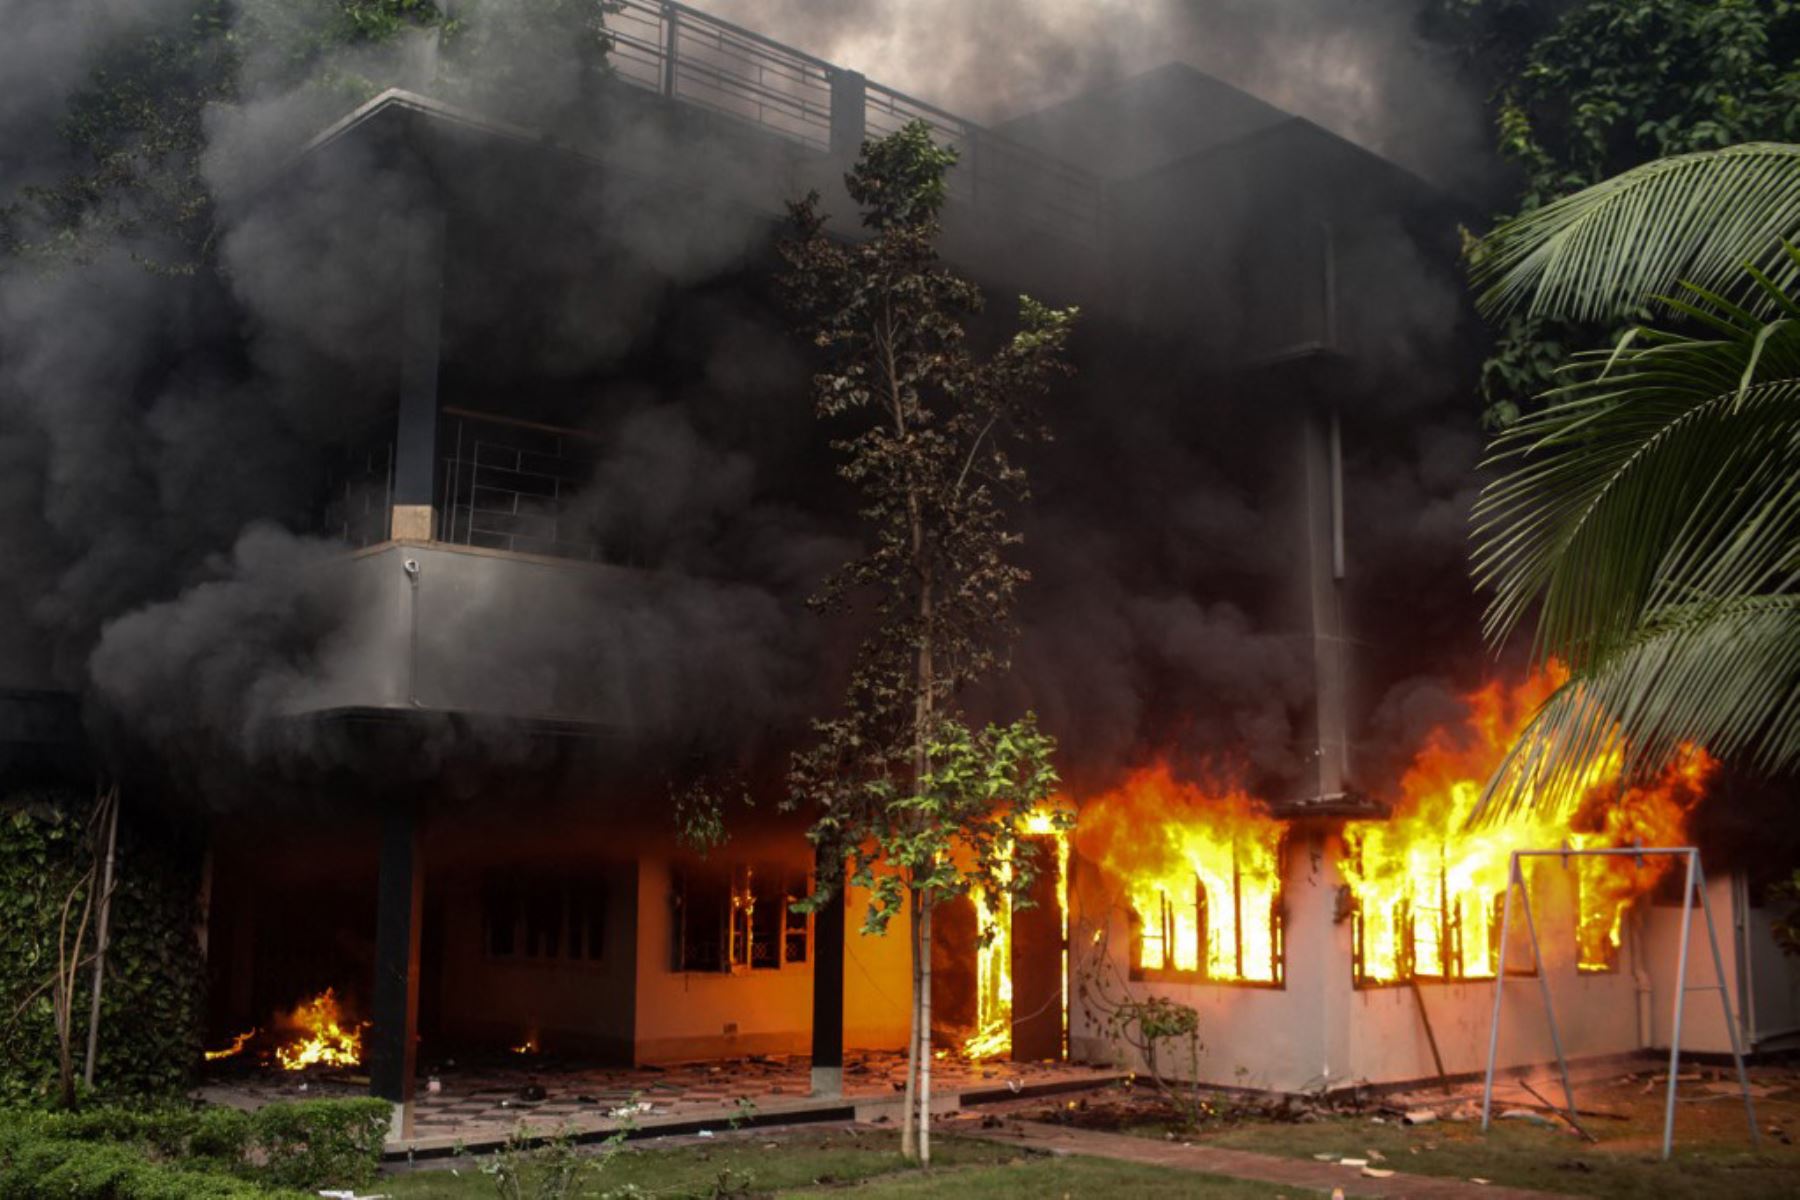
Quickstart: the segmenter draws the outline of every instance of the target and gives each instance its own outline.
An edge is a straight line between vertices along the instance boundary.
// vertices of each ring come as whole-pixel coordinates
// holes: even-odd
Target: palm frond
[[[1733,757],[1774,773],[1800,768],[1800,595],[1757,595],[1658,610],[1629,642],[1590,669],[1574,674],[1535,714],[1489,783],[1474,819],[1497,820],[1516,810],[1576,803],[1596,764],[1618,754],[1628,778],[1657,769],[1687,744],[1701,746],[1716,757]]]
[[[1524,307],[1530,316],[1612,321],[1645,305],[1651,297],[1670,293],[1683,281],[1720,293],[1743,286],[1746,262],[1784,288],[1795,279],[1796,261],[1784,252],[1784,243],[1800,239],[1800,144],[1752,143],[1656,160],[1520,216],[1500,226],[1483,241],[1472,269],[1482,310],[1493,315]]]
[[[1702,340],[1644,329],[1631,347],[1581,357],[1552,406],[1523,418],[1494,442],[1487,465],[1502,472],[1484,489],[1474,513],[1474,572],[1478,584],[1492,590],[1485,631],[1498,644],[1536,607],[1538,653],[1563,658],[1577,669],[1635,628],[1649,608],[1781,588],[1794,571],[1800,528],[1800,325],[1784,317],[1761,325],[1741,310],[1698,294],[1691,306],[1728,337]]]

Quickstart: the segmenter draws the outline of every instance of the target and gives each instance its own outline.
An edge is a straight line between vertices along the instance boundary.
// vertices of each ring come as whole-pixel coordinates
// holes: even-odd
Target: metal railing
[[[812,149],[848,155],[865,136],[881,137],[918,118],[931,124],[940,140],[958,150],[959,166],[950,173],[949,188],[952,201],[1005,215],[1009,221],[1044,230],[1090,247],[1099,245],[1103,224],[1103,189],[1098,176],[995,134],[951,113],[699,10],[666,0],[622,0],[607,21],[613,45],[609,60],[618,80],[736,118]]]
[[[598,561],[601,551],[588,520],[573,507],[576,495],[592,481],[596,465],[595,438],[589,434],[518,419],[448,407],[442,413],[439,432],[440,464],[436,541],[564,558]]]
[[[620,79],[673,98],[736,117],[816,149],[831,148],[831,82],[836,70],[831,64],[684,5],[643,0],[621,0],[621,8],[608,18],[608,31],[614,41],[610,61]]]

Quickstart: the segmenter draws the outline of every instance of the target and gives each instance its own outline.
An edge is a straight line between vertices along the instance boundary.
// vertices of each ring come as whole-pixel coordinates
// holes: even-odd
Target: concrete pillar
[[[1348,772],[1348,727],[1346,681],[1346,646],[1342,610],[1342,583],[1347,571],[1344,542],[1341,429],[1335,405],[1327,400],[1307,410],[1301,422],[1301,450],[1303,461],[1306,585],[1315,686],[1315,735],[1312,750],[1317,765],[1315,796],[1333,796],[1345,791]]]
[[[833,158],[848,163],[856,158],[866,133],[866,78],[858,72],[835,68],[831,78],[830,154]]]
[[[845,885],[841,869],[835,872],[840,877],[831,899],[814,914],[811,1089],[814,1096],[834,1097],[843,1095],[844,988],[846,920]],[[827,879],[832,872],[821,870],[818,877]]]
[[[407,801],[392,804],[383,815],[378,868],[373,1023],[368,1035],[371,1094],[396,1104],[396,1133],[409,1136],[415,1079],[423,889],[423,866],[420,849],[420,820],[415,803]]]
[[[447,217],[441,207],[431,203],[409,221],[405,251],[405,276],[402,298],[400,379],[390,537],[402,540],[430,540],[434,533],[434,486],[437,456],[438,384]]]

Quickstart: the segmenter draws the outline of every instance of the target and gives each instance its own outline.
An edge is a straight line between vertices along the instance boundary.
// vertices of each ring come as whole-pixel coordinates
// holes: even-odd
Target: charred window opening
[[[697,866],[677,871],[671,897],[673,913],[673,970],[722,973],[751,970],[771,970],[808,961],[808,922],[805,914],[792,913],[789,905],[806,894],[805,874],[772,867],[739,864],[735,866]]]
[[[488,957],[505,960],[578,962],[599,960],[603,955],[606,891],[603,882],[579,875],[526,877],[512,872],[489,876],[482,890],[483,943]]]
[[[1271,845],[1228,845],[1206,875],[1197,873],[1177,884],[1161,883],[1133,892],[1131,912],[1132,978],[1183,980],[1282,987],[1285,976],[1283,915],[1280,891],[1282,848],[1279,841]]]

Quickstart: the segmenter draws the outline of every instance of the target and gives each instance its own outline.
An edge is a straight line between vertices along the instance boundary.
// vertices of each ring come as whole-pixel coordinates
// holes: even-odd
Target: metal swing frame
[[[1715,990],[1719,993],[1747,1115],[1752,1145],[1760,1147],[1760,1137],[1740,1041],[1739,1024],[1732,1003],[1698,849],[1693,847],[1647,848],[1521,850],[1512,852],[1509,863],[1494,987],[1494,1000],[1482,1102],[1482,1131],[1489,1130],[1503,999],[1514,889],[1519,891],[1541,993],[1571,1123],[1579,1127],[1567,1060],[1560,1040],[1550,988],[1521,865],[1523,858],[1556,858],[1565,861],[1579,857],[1681,857],[1685,863],[1681,932],[1678,956],[1661,1157],[1666,1161],[1671,1157],[1685,995],[1691,990]],[[1717,981],[1711,985],[1689,985],[1687,972],[1695,892],[1698,888]]]

